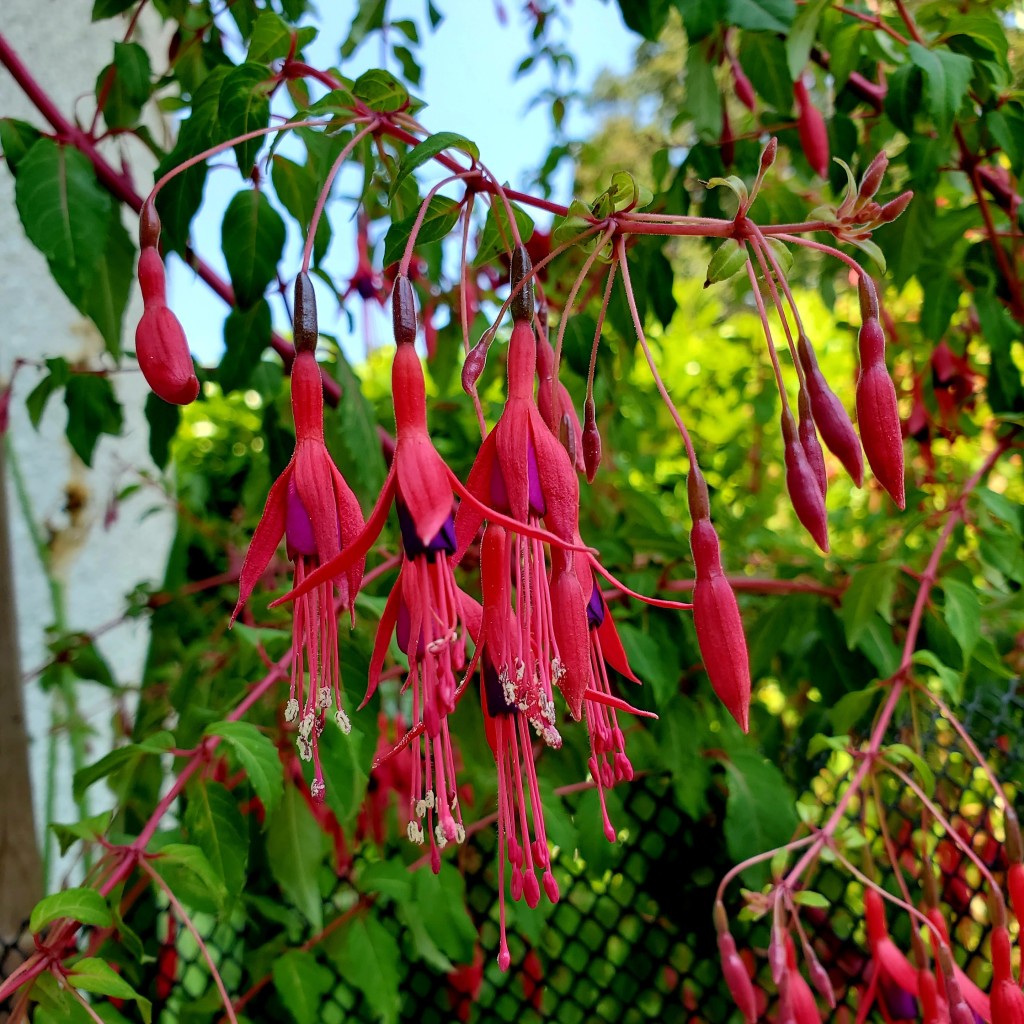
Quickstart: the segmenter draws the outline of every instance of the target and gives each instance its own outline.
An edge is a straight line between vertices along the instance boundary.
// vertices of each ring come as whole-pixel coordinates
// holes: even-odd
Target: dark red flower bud
[[[146,306],[136,331],[136,355],[145,379],[155,394],[168,403],[182,405],[191,403],[198,396],[199,384],[182,326],[172,311],[164,304],[152,303]]]
[[[798,132],[804,154],[810,166],[820,177],[827,178],[830,159],[829,143],[826,125],[822,113],[812,102],[802,79],[798,78],[792,87],[797,104],[798,120]]]
[[[809,462],[799,438],[798,429],[788,408],[782,415],[782,427],[785,449],[786,483],[792,504],[799,520],[808,531],[822,551],[829,552],[826,511],[824,497],[814,470]]]
[[[396,345],[405,344],[414,344],[418,329],[414,295],[411,283],[406,276],[398,276],[395,281],[392,299],[393,329]]]
[[[759,166],[762,173],[766,172],[774,163],[777,155],[778,143],[777,137],[772,136],[761,153]]]
[[[890,223],[898,218],[906,209],[912,199],[914,194],[912,190],[908,190],[897,197],[881,206],[877,219],[883,223]]]
[[[848,414],[841,401],[829,387],[818,365],[813,350],[805,336],[801,335],[798,342],[798,352],[803,368],[814,421],[824,443],[841,462],[858,487],[863,483],[863,458],[861,444]]]
[[[741,66],[738,60],[732,60],[732,70],[735,93],[740,102],[751,111],[755,111],[756,105],[756,96],[752,85]]]
[[[315,352],[319,336],[315,293],[309,275],[301,271],[295,280],[294,291],[293,330],[293,340],[296,352]]]
[[[1024,864],[1017,863],[1010,866],[1007,877],[1007,887],[1012,908],[1019,922],[1024,922]]]
[[[477,382],[485,367],[487,350],[482,339],[467,355],[462,370],[462,387],[467,394],[475,393]]]
[[[904,466],[901,427],[895,389],[885,364],[884,353],[884,335],[877,319],[868,319],[862,326],[859,338],[861,369],[856,391],[856,402],[861,438],[868,461],[876,477],[900,509],[905,508]]]
[[[596,410],[593,398],[588,398],[585,403],[584,410],[584,424],[582,436],[583,457],[586,470],[586,476],[589,483],[593,482],[600,464],[602,455],[602,443],[600,433],[596,423]]]
[[[722,122],[720,136],[720,154],[724,166],[729,167],[733,165],[735,157],[735,138],[733,134],[727,105],[722,103]]]
[[[823,451],[819,442],[811,409],[809,397],[805,389],[801,388],[799,392],[798,401],[799,416],[798,433],[799,439],[808,463],[813,471],[824,499],[827,491],[827,475]]]
[[[888,158],[884,151],[880,151],[869,165],[862,178],[858,191],[858,199],[862,204],[873,198],[880,186],[888,165]]]
[[[161,229],[161,223],[152,198],[147,198],[144,203],[140,212],[139,236],[141,249],[157,248]]]
[[[512,298],[510,305],[511,314],[514,321],[525,321],[532,324],[534,319],[535,309],[533,281],[531,277]],[[511,258],[510,281],[511,286],[514,290],[520,283],[532,273],[532,262],[525,246],[520,245],[513,249]]]
[[[756,998],[750,975],[737,951],[734,939],[728,931],[718,933],[718,946],[721,959],[723,975],[733,999],[744,1018],[745,1024],[755,1024],[757,1019]]]
[[[693,601],[694,622],[701,656],[713,688],[744,732],[748,731],[751,682],[746,641],[735,595],[722,569],[718,537],[708,517],[694,518],[690,538],[696,573]]]

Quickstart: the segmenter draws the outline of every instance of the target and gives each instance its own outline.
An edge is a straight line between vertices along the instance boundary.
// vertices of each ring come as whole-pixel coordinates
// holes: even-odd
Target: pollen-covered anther
[[[332,702],[332,694],[330,688],[326,687],[321,687],[318,692],[318,696],[317,705],[319,709],[326,709],[330,707]]]
[[[300,720],[298,729],[300,738],[308,741],[312,733],[315,722],[315,714],[310,709]]]
[[[442,825],[439,822],[434,829],[434,836],[439,849],[443,850],[447,846],[448,840]]]
[[[455,842],[461,846],[466,841],[466,831],[464,827],[461,823],[457,822],[455,825]]]
[[[433,810],[437,804],[434,791],[432,789],[428,789],[424,795],[424,802],[427,809]]]
[[[557,684],[566,676],[566,670],[560,658],[556,656],[551,662],[552,684]]]
[[[560,749],[563,741],[559,731],[552,726],[543,729],[542,737],[547,746],[553,749]]]
[[[300,734],[297,738],[297,746],[301,759],[308,762],[312,760],[313,750],[311,740],[306,736]]]
[[[313,799],[319,801],[323,799],[326,788],[325,783],[320,779],[314,778],[310,786],[311,795]]]
[[[345,735],[349,735],[352,729],[351,722],[346,712],[341,709],[337,709],[335,716],[335,721],[339,728]]]
[[[409,841],[417,845],[423,845],[425,840],[425,834],[423,828],[416,821],[410,821],[407,826],[407,836]]]
[[[427,810],[427,805],[425,800],[421,799],[417,801],[415,809],[417,817],[421,818],[425,817]]]
[[[286,723],[293,723],[298,719],[299,709],[299,703],[297,699],[292,698],[287,701],[284,712],[284,718]]]
[[[523,660],[517,657],[515,661],[516,683],[521,684],[524,677],[525,676],[526,666]]]

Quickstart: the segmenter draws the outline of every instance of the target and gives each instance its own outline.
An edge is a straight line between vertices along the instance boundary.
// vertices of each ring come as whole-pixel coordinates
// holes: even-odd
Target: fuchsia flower
[[[315,298],[309,277],[300,273],[295,286],[295,355],[291,377],[296,446],[292,458],[271,489],[241,570],[238,600],[230,621],[235,620],[273,556],[283,535],[295,567],[294,581],[297,588],[326,563],[331,561],[364,528],[360,505],[333,462],[324,442],[322,382],[314,353],[317,337]],[[298,747],[301,757],[314,763],[313,797],[322,800],[325,788],[318,755],[318,739],[323,730],[326,711],[334,704],[336,724],[346,733],[352,728],[342,705],[337,626],[333,589],[337,585],[343,607],[351,609],[362,578],[363,559],[359,556],[345,570],[321,575],[306,589],[294,608],[291,687],[285,711],[286,722],[299,721]]]

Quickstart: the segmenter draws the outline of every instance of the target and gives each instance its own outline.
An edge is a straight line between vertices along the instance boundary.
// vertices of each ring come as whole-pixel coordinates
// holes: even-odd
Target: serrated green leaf
[[[462,135],[452,132],[440,132],[427,137],[405,154],[389,190],[389,197],[394,197],[404,180],[418,168],[445,150],[454,149],[469,155],[474,164],[479,158],[479,149],[477,145]]]
[[[96,89],[98,101],[102,99],[101,108],[106,124],[113,128],[129,128],[138,121],[141,109],[151,95],[151,67],[147,51],[137,43],[115,42],[114,47],[114,62],[101,71],[97,79]]]
[[[410,99],[408,91],[402,82],[389,72],[382,69],[371,69],[358,77],[353,84],[352,89],[354,96],[363,101],[370,110],[386,113],[397,111],[409,105]]]
[[[394,899],[400,903],[404,903],[412,896],[413,876],[405,864],[394,860],[385,860],[370,865],[360,870],[358,882],[360,891],[381,893]]]
[[[242,135],[268,126],[270,113],[269,92],[272,86],[267,68],[262,64],[244,63],[232,69],[225,76],[219,92],[219,119],[222,130],[228,138]],[[235,151],[240,171],[245,178],[250,175],[265,137],[258,137],[235,145]]]
[[[353,722],[351,731],[347,736],[336,729],[328,742],[320,744],[321,766],[326,786],[325,799],[338,818],[342,828],[347,830],[354,824],[364,800],[368,783],[368,771],[373,752],[365,749],[364,737],[358,722]]]
[[[692,119],[694,130],[699,138],[705,141],[716,141],[722,133],[722,95],[716,80],[713,66],[706,52],[706,46],[702,44],[688,46],[686,65],[686,109]]]
[[[322,1018],[321,1012],[323,999],[335,984],[335,975],[318,961],[313,953],[301,950],[290,950],[274,959],[272,970],[274,985],[283,1004],[296,1024],[317,1024]]]
[[[939,47],[930,50],[915,42],[910,42],[907,52],[913,64],[920,68],[924,76],[924,97],[930,113],[940,133],[944,135],[948,132],[966,94],[973,72],[973,66],[969,57],[954,53],[946,47]]]
[[[728,23],[745,29],[786,33],[793,21],[796,11],[794,0],[727,0],[726,5],[725,17]]]
[[[298,790],[293,786],[288,786],[275,812],[268,817],[266,849],[272,875],[284,893],[307,920],[316,933],[323,929],[323,899],[317,879],[319,866],[322,860],[325,837]]]
[[[272,331],[270,307],[264,298],[260,298],[249,310],[233,309],[224,322],[225,351],[217,371],[217,379],[225,394],[248,387],[253,371],[260,361],[260,356],[270,344]]]
[[[112,914],[108,903],[99,893],[92,889],[81,887],[69,889],[49,895],[40,900],[33,909],[30,916],[29,927],[33,934],[39,934],[46,925],[63,918],[100,928],[108,927],[112,921]]]
[[[152,1017],[152,1006],[149,1000],[143,997],[103,960],[91,957],[85,957],[75,963],[66,975],[67,982],[74,988],[96,994],[135,1001],[145,1024],[150,1024]]]
[[[373,917],[356,917],[348,927],[346,937],[334,955],[344,977],[364,995],[374,1018],[387,1024],[396,1024],[400,1006],[400,977],[398,967],[402,957],[399,948],[391,934]]]
[[[445,238],[455,225],[461,212],[461,203],[454,199],[440,195],[435,195],[430,200],[416,239],[416,245],[423,246]],[[391,224],[385,238],[383,264],[388,266],[402,258],[417,217],[415,213],[408,217]]]
[[[268,284],[275,278],[278,264],[282,256],[286,234],[285,224],[264,193],[254,190],[243,190],[233,198],[225,213],[222,226],[222,245],[237,304],[241,308],[245,309],[259,302]]]
[[[161,755],[174,745],[174,735],[167,731],[161,731],[140,742],[116,748],[105,755],[98,761],[77,771],[73,780],[73,795],[77,801],[82,795],[91,785],[137,758],[149,755]]]
[[[197,780],[188,786],[185,823],[190,839],[202,850],[216,875],[222,879],[229,899],[233,899],[241,894],[245,882],[249,845],[248,830],[238,808],[237,801],[223,785],[213,781]]]
[[[748,253],[745,242],[735,239],[726,239],[714,252],[708,265],[705,278],[704,287],[729,279],[745,269],[748,258]]]
[[[283,769],[274,743],[250,723],[239,721],[223,721],[206,727],[204,735],[221,737],[230,745],[237,760],[245,772],[256,795],[262,802],[268,815],[274,811],[280,801],[283,790]]]
[[[91,20],[94,22],[114,17],[124,12],[136,2],[136,0],[94,0],[92,11]]]

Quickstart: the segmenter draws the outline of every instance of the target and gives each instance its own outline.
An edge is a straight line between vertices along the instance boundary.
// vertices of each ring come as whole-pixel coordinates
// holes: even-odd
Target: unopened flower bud
[[[766,172],[774,163],[777,155],[778,143],[777,137],[772,136],[761,153],[759,166],[762,173]]]
[[[798,436],[805,455],[818,483],[823,499],[827,491],[827,475],[823,451],[819,442],[811,409],[809,397],[805,389],[801,387],[798,398],[798,407],[799,413]]]
[[[315,352],[319,336],[315,293],[310,277],[304,272],[300,272],[295,281],[294,290],[293,325],[293,340],[296,352]]]
[[[858,203],[864,203],[873,198],[880,186],[888,165],[888,157],[884,151],[880,151],[870,163],[861,180],[858,191]]]
[[[829,141],[826,125],[820,109],[812,102],[802,79],[798,77],[793,86],[793,92],[797,104],[798,122],[797,127],[803,153],[812,169],[823,178],[827,178],[830,159]]]
[[[860,335],[861,370],[856,389],[856,403],[861,437],[867,458],[876,477],[900,509],[905,508],[904,462],[900,421],[896,393],[884,361],[884,336],[877,320],[865,320]]]
[[[896,220],[906,209],[914,195],[913,190],[908,190],[900,195],[881,206],[877,218],[882,223],[890,223]]]
[[[198,396],[199,384],[183,329],[176,316],[166,305],[152,303],[145,308],[136,331],[136,356],[145,379],[155,394],[168,403],[182,405],[191,403]]]
[[[722,570],[718,537],[708,517],[694,519],[690,539],[696,572],[693,600],[694,623],[701,655],[713,689],[744,732],[748,731],[751,682],[747,647],[741,619],[734,593]]]
[[[393,328],[396,345],[403,344],[414,344],[418,329],[414,295],[411,283],[406,276],[400,275],[395,281],[392,297]]]
[[[829,549],[826,512],[823,493],[799,438],[798,429],[788,409],[783,412],[782,425],[785,449],[786,484],[794,510],[803,526],[808,530],[817,545],[826,553]]]
[[[596,423],[596,410],[593,398],[588,398],[585,403],[584,410],[584,425],[582,435],[583,458],[588,482],[592,483],[595,477],[602,458],[602,442],[600,433]]]
[[[532,263],[525,246],[519,245],[513,249],[511,257],[510,284],[514,291],[522,282],[522,287],[513,295],[510,305],[511,314],[514,321],[525,321],[532,324],[534,318],[535,308],[533,283],[532,279],[523,281],[532,274]]]
[[[710,508],[709,495],[706,481],[697,465],[691,465],[690,471],[687,478],[687,489],[688,503],[691,520],[695,523],[700,519],[710,519]]]
[[[805,373],[805,379],[814,422],[826,446],[841,462],[857,486],[861,486],[863,479],[863,458],[861,444],[845,407],[828,385],[817,363],[813,350],[805,336],[801,335],[798,341],[798,354]]]
[[[756,106],[756,99],[755,92],[751,83],[738,61],[732,60],[732,67],[733,80],[736,98],[753,113]]]
[[[476,385],[485,367],[487,350],[484,338],[467,354],[462,371],[462,386],[465,392],[472,395],[476,392]]]
[[[752,982],[748,971],[737,951],[734,939],[728,931],[720,931],[718,935],[718,946],[720,954],[723,976],[735,1003],[743,1016],[745,1024],[755,1024],[757,1019],[756,998]]]
[[[877,290],[873,281],[868,275],[863,273],[858,276],[858,296],[862,323],[871,320],[878,320],[880,316],[878,301]]]
[[[157,249],[152,246],[142,248],[140,254],[138,268],[138,276],[144,304],[149,305],[153,304],[166,305],[166,284],[164,263]]]
[[[160,218],[156,211],[154,202],[152,198],[147,198],[144,203],[140,212],[139,235],[141,249],[154,248],[158,247],[161,225]]]

